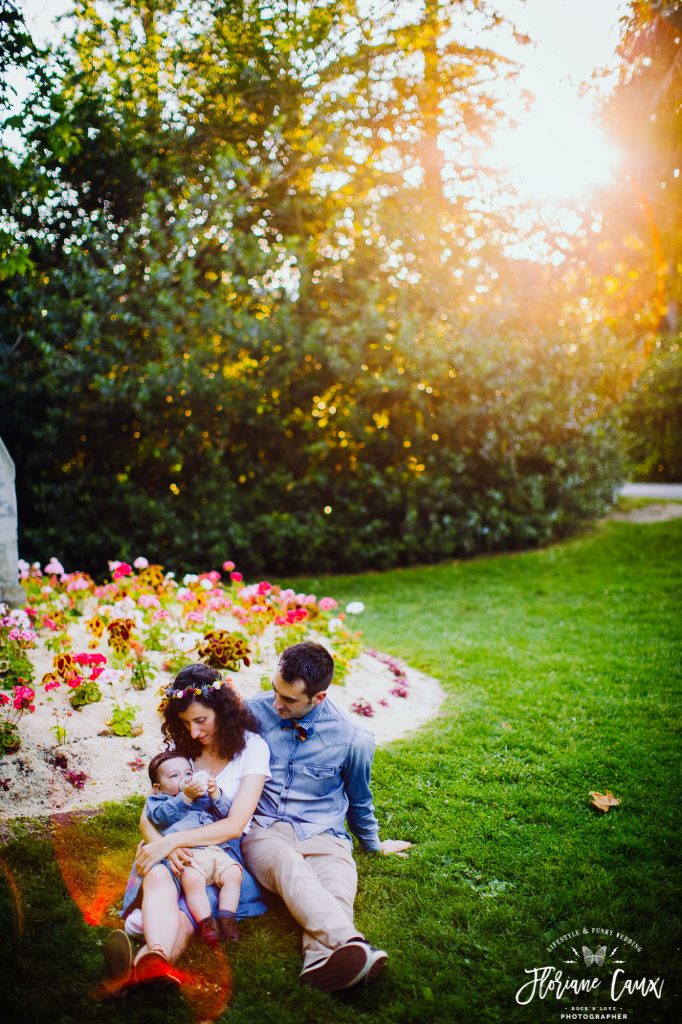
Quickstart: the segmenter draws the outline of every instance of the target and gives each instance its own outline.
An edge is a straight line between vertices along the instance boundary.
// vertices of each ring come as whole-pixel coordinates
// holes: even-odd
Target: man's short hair
[[[312,641],[303,641],[285,649],[279,660],[278,667],[281,677],[285,682],[290,684],[299,680],[303,681],[306,694],[311,697],[318,693],[327,689],[331,683],[334,675],[334,660],[328,650],[320,644]]]
[[[158,776],[159,770],[162,764],[171,759],[180,758],[187,760],[185,756],[176,750],[171,749],[160,752],[152,758],[148,766],[148,772],[151,783],[154,784],[158,783]]]

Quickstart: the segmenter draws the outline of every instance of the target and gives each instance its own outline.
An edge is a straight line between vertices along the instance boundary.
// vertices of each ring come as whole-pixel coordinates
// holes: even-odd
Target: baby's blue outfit
[[[167,794],[154,794],[148,797],[145,804],[145,814],[163,835],[170,833],[199,827],[227,817],[232,803],[222,794],[215,800],[207,795],[201,796],[188,805],[181,793],[174,797]],[[256,880],[245,867],[241,849],[241,838],[236,838],[221,844],[214,844],[227,852],[242,868],[242,883],[239,903],[236,914],[237,919],[261,915],[268,909],[262,898],[262,891]],[[141,903],[141,891],[142,879],[133,865],[125,891],[121,916],[126,917],[130,911]],[[163,864],[167,867],[176,884],[179,895],[179,907],[189,918],[192,923],[196,924],[187,906],[178,878],[171,870],[168,862],[164,860]],[[206,886],[213,916],[217,912],[219,891],[215,885]]]

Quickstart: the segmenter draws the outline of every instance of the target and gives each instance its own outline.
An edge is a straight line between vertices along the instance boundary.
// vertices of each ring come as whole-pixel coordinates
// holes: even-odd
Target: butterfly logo
[[[619,948],[618,946],[611,950],[607,958],[606,945],[598,947],[594,952],[588,947],[583,945],[581,948],[583,961],[586,966],[602,966],[607,959],[615,964],[621,964],[626,962],[624,960],[612,959],[617,952]],[[567,960],[563,960],[563,963],[577,965],[582,957],[574,947],[570,947],[572,952],[574,953],[575,959]]]

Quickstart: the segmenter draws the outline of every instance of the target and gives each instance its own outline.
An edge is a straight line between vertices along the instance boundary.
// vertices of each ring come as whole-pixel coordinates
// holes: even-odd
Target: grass
[[[366,603],[361,623],[368,644],[397,655],[441,680],[448,696],[442,716],[417,734],[377,753],[373,784],[383,837],[411,839],[417,846],[408,861],[357,854],[361,873],[356,918],[371,939],[391,952],[389,970],[370,988],[331,997],[298,987],[298,930],[281,906],[245,927],[245,939],[230,957],[235,981],[230,1007],[220,1019],[231,1024],[423,1024],[540,1024],[557,1021],[573,1005],[613,1005],[638,1024],[663,1024],[679,1018],[679,911],[678,861],[680,622],[682,520],[651,525],[603,523],[593,534],[541,551],[429,567],[296,582],[317,592]],[[44,823],[15,824],[2,852],[6,880],[0,889],[3,920],[11,922],[0,939],[7,1021],[17,1022],[150,1024],[193,1020],[183,997],[145,994],[118,1005],[94,1000],[87,994],[99,977],[102,928],[87,925],[73,898],[99,868],[102,885],[126,864],[135,845],[138,801],[129,801],[56,832],[63,862],[76,850],[79,858],[62,879]],[[548,953],[549,944],[571,930],[606,929],[632,937],[643,950],[625,952],[625,977],[665,978],[661,999],[625,994],[615,1005],[607,991],[612,969],[601,968],[602,989],[591,995],[517,1005],[515,995],[531,967],[552,964],[572,976],[591,976],[591,970],[563,965],[570,944]],[[608,788],[623,800],[620,807],[604,816],[589,806],[588,791]],[[572,940],[577,947],[622,944],[590,933]],[[24,918],[21,941],[14,893],[19,895]],[[206,971],[215,972],[216,963],[204,957]]]

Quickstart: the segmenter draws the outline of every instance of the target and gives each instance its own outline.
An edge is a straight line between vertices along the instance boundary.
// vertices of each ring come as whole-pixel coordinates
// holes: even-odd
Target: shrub
[[[628,455],[632,465],[633,478],[642,481],[662,481],[675,482],[682,479],[682,351],[680,335],[668,335],[661,338],[650,359],[648,366],[623,404],[622,410]]]

